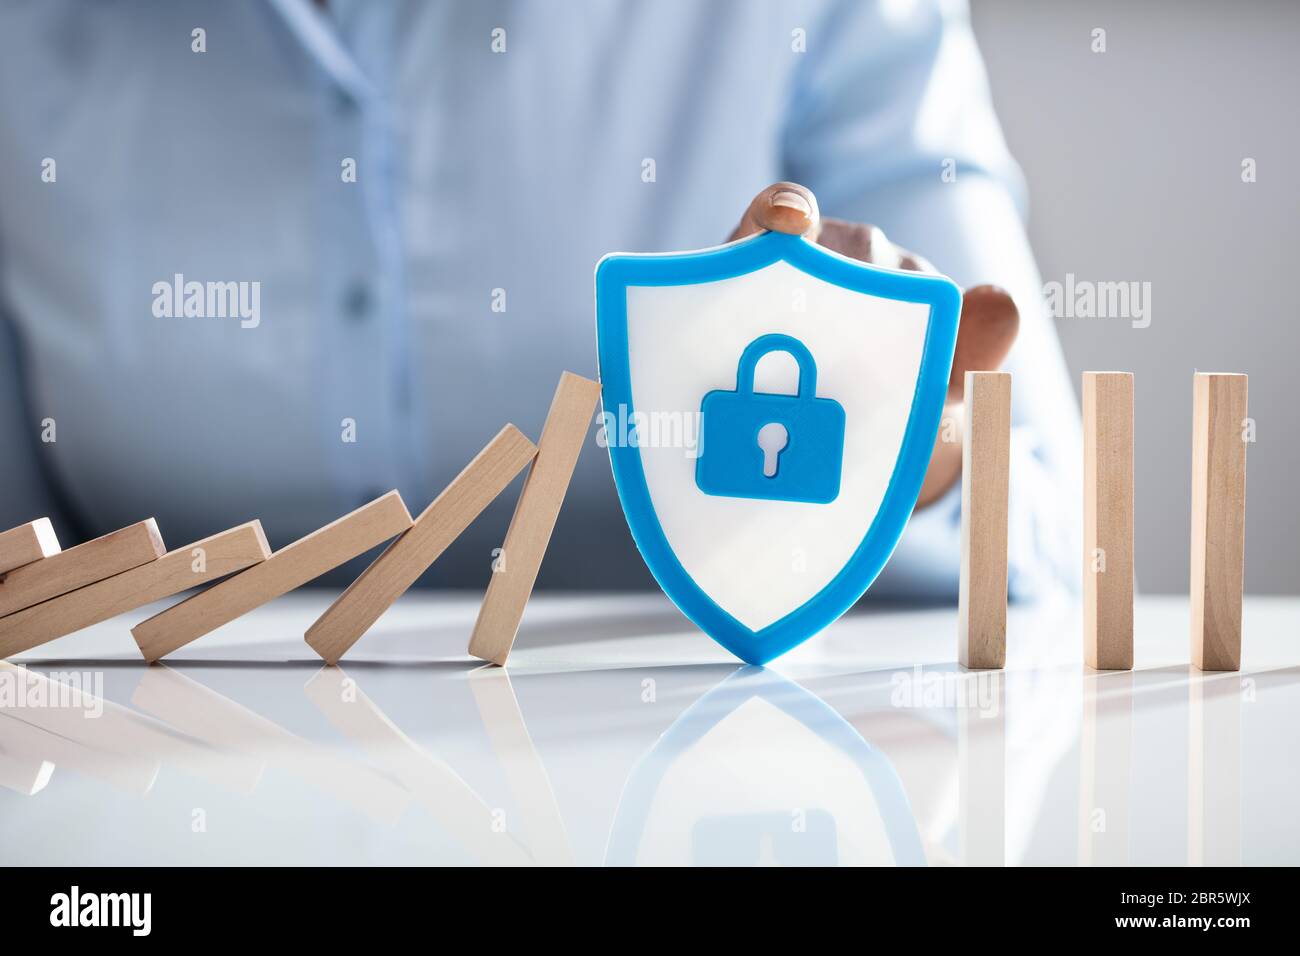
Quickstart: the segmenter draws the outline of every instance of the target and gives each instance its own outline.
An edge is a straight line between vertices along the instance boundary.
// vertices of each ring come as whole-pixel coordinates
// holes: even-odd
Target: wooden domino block
[[[334,664],[414,582],[536,455],[537,449],[515,426],[507,424],[415,521],[412,527],[395,540],[310,627],[305,636],[306,641],[328,664]]]
[[[959,662],[968,668],[1000,668],[1005,665],[1006,641],[1011,374],[969,370],[965,376],[965,428],[963,447],[961,530],[961,557],[959,587]]]
[[[164,554],[165,548],[154,519],[150,518],[39,561],[14,569],[0,581],[0,618],[84,586],[155,560]]]
[[[409,528],[413,522],[398,492],[394,490],[277,551],[265,560],[136,625],[131,631],[145,659],[152,662],[254,609],[305,584],[346,561],[365,552]]]
[[[269,557],[270,552],[259,521],[253,521],[170,552],[155,560],[72,591],[0,619],[0,658],[9,657],[70,633],[246,568]]]
[[[1192,462],[1191,602],[1191,659],[1200,670],[1236,670],[1240,669],[1244,556],[1246,440],[1243,431],[1246,426],[1248,382],[1247,375],[1198,373],[1194,377]]]
[[[469,654],[502,666],[506,662],[537,575],[600,394],[600,384],[566,371],[561,377],[538,444],[538,451],[523,487],[503,545],[504,569],[493,573],[471,637]]]
[[[1083,376],[1084,478],[1083,631],[1085,664],[1103,670],[1125,670],[1133,667],[1134,605],[1134,444],[1133,439],[1134,411],[1133,375],[1121,372],[1085,372]]]
[[[48,518],[44,517],[0,533],[0,577],[17,568],[54,555],[59,553],[61,549],[52,525]]]

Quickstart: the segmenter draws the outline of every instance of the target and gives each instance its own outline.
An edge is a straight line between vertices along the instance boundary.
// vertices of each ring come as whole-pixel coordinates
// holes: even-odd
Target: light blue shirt
[[[1023,311],[1022,335],[1012,357],[1015,426],[1010,543],[1013,596],[1078,577],[1078,414],[1019,217],[1021,181],[996,124],[964,5],[930,0],[787,2],[332,2],[327,13],[304,1],[171,2],[140,9],[49,0],[0,7],[0,528],[49,512],[71,542],[154,515],[172,548],[258,516],[278,548],[394,486],[418,513],[507,420],[536,437],[561,370],[595,375],[591,270],[604,252],[694,249],[724,241],[755,192],[776,179],[795,179],[816,191],[824,215],[874,222],[964,285],[995,281],[1014,293]],[[540,583],[600,588],[649,582],[618,509],[606,452],[595,445],[593,424]],[[877,592],[952,596],[956,593],[960,493],[956,490],[916,515]],[[513,505],[509,493],[460,539],[427,577],[436,583],[481,587]],[[168,289],[229,282],[201,309],[235,314],[188,316]]]

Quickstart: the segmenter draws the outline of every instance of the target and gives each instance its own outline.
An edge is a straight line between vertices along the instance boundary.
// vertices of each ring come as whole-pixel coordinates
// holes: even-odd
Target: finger
[[[926,259],[916,254],[900,249],[900,269],[938,275],[938,270]]]
[[[873,225],[855,223],[834,219],[822,220],[821,228],[817,241],[820,245],[846,256],[886,268],[899,269],[901,260],[900,250],[892,243],[881,229]]]
[[[815,238],[819,225],[819,213],[816,199],[812,191],[803,186],[788,182],[778,182],[762,190],[753,200],[728,241],[733,241],[766,230]]]
[[[1002,289],[991,285],[972,287],[964,294],[958,334],[948,392],[948,401],[961,401],[964,389],[964,376],[967,371],[995,370],[1000,367],[1012,348],[1018,332],[1019,319],[1018,310],[1012,298]]]

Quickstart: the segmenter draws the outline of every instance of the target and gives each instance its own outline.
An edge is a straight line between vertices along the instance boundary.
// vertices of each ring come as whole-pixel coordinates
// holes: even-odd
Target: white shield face
[[[948,280],[875,269],[835,255],[795,237],[769,234],[719,249],[684,256],[606,258],[598,275],[598,311],[606,433],[622,500],[638,544],[664,589],[704,629],[747,660],[781,653],[832,620],[860,596],[891,553],[915,499],[933,443],[950,367],[959,299]],[[809,401],[842,408],[842,436],[803,413]],[[752,364],[752,391],[740,360],[760,340],[779,343]],[[786,421],[766,443],[754,430],[767,416]],[[765,469],[787,480],[791,492],[765,491]],[[792,342],[806,350],[802,365],[778,344]],[[701,413],[709,393],[726,393],[725,402]],[[623,270],[601,275],[612,263],[632,264]],[[724,482],[705,480],[721,468]]]

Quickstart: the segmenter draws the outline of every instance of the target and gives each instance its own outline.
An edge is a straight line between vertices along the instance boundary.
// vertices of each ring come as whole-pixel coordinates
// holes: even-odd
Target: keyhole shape
[[[760,428],[757,435],[757,442],[764,455],[763,475],[768,478],[775,477],[777,470],[778,458],[781,452],[788,444],[788,431],[782,424],[774,422],[765,425]]]

